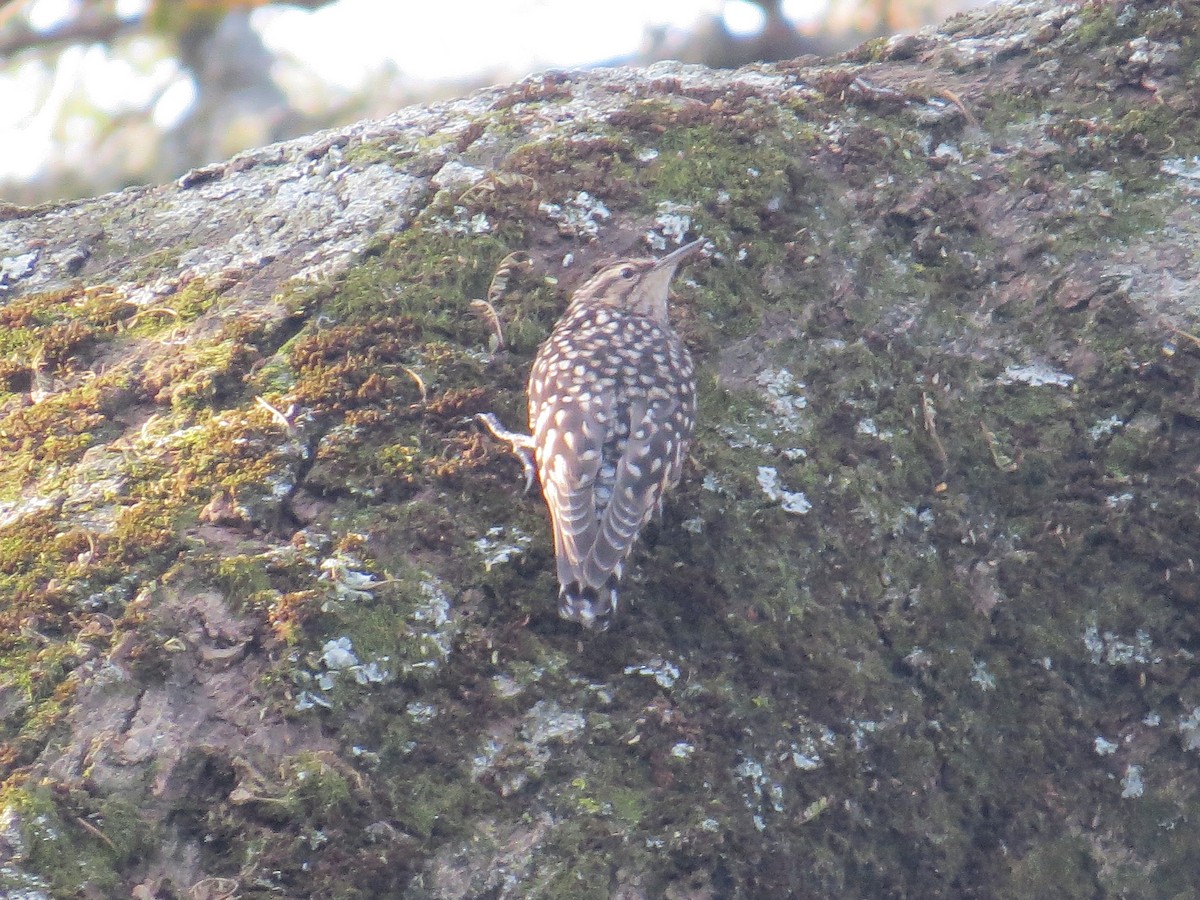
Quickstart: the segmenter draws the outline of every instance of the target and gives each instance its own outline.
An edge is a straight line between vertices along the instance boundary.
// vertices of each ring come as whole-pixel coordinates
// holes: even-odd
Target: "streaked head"
[[[701,239],[684,245],[661,259],[646,258],[618,259],[607,265],[578,289],[572,299],[572,306],[601,304],[620,308],[662,323],[668,322],[668,303],[669,285],[679,265],[697,253],[706,242]]]

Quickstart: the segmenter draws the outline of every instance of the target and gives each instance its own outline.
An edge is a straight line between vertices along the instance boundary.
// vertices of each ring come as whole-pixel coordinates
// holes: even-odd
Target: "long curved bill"
[[[663,305],[661,313],[665,317],[669,285],[678,266],[699,251],[706,242],[702,238],[684,245],[658,260],[652,268],[643,277],[643,286],[648,296],[660,298]]]
[[[697,253],[706,243],[705,239],[701,238],[683,245],[657,261],[654,269],[669,269],[673,271],[677,266]]]

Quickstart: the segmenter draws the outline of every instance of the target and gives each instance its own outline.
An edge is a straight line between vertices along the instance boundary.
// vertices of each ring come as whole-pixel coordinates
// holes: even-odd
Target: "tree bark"
[[[3,889],[57,897],[882,897],[1185,896],[1194,890],[1200,707],[1196,670],[1200,490],[1197,7],[1191,3],[1018,3],[956,18],[929,32],[869,44],[842,57],[722,71],[674,65],[552,74],[241,155],[170,183],[58,206],[0,212],[0,681]],[[652,255],[693,236],[712,250],[677,280],[676,321],[700,367],[700,429],[684,481],[629,563],[623,613],[609,633],[592,636],[556,619],[552,553],[541,500],[522,491],[520,465],[473,423],[481,411],[518,426],[531,356],[591,263],[614,254]]]

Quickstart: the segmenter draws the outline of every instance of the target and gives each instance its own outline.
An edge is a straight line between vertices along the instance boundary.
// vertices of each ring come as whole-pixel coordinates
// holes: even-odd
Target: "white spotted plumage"
[[[696,405],[693,366],[687,349],[667,319],[667,288],[678,264],[700,247],[696,241],[661,259],[620,260],[606,267],[577,291],[568,309],[538,353],[529,378],[529,420],[535,464],[551,519],[560,585],[560,614],[591,628],[605,629],[616,609],[622,566],[644,525],[661,506],[664,493],[678,482],[694,429]]]

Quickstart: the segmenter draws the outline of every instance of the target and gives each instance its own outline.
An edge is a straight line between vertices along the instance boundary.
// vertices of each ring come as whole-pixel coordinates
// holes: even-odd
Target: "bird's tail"
[[[559,613],[562,618],[576,622],[589,630],[603,631],[608,628],[618,608],[618,577],[614,572],[600,588],[581,586],[576,580],[561,587],[559,598]]]

